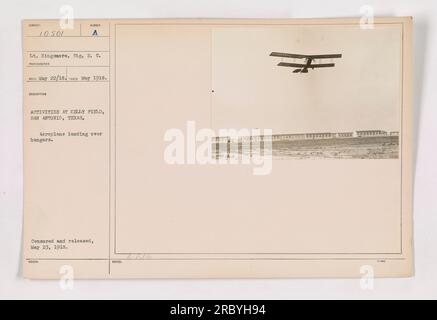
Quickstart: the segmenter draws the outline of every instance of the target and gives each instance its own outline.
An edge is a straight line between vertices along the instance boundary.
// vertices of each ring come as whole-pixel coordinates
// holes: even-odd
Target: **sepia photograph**
[[[399,153],[402,105],[402,25],[385,24],[371,27],[356,25],[336,25],[324,26],[312,25],[283,27],[237,27],[214,28],[212,32],[213,68],[212,126],[218,128],[270,128],[274,134],[270,137],[246,137],[239,140],[224,136],[215,138],[223,143],[235,143],[240,145],[239,151],[246,140],[272,140],[272,156],[277,159],[399,159]],[[227,146],[214,148],[217,158],[236,156],[227,154]]]

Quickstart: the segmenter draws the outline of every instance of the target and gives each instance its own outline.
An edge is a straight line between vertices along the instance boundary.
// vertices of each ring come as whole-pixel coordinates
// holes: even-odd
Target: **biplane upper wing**
[[[341,58],[342,56],[342,54],[327,54],[323,55],[309,55],[306,57],[313,59],[330,59]]]
[[[288,58],[305,59],[328,59],[341,58],[342,56],[342,54],[335,54],[315,55],[309,55],[295,54],[276,52],[271,52],[270,56]]]
[[[282,53],[280,52],[271,52],[270,56],[279,57],[290,58],[294,58],[301,59],[308,58],[308,56],[299,54]]]

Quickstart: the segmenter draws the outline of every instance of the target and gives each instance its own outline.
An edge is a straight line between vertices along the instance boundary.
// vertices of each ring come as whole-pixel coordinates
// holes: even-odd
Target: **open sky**
[[[357,25],[329,26],[304,26],[220,27],[214,28],[212,32],[212,83],[214,91],[212,102],[212,116],[214,128],[270,128],[276,133],[321,132],[328,131],[332,132],[377,129],[396,131],[400,129],[402,58],[402,32],[401,25],[379,25],[372,30],[361,29]],[[336,67],[310,70],[308,74],[292,74],[292,68],[276,66],[279,61],[294,62],[293,59],[285,59],[268,56],[273,51],[303,54],[327,54],[342,53],[344,58],[334,60]],[[298,63],[304,60],[294,60]]]

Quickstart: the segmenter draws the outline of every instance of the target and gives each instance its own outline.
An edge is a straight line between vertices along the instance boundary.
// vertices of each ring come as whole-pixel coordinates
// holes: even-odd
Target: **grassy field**
[[[399,156],[399,137],[395,136],[387,136],[385,137],[349,138],[345,139],[325,139],[307,140],[285,141],[276,141],[272,143],[272,154],[275,159],[344,159],[397,159]],[[250,154],[250,151],[242,148],[241,143],[238,148],[238,152],[230,152],[229,157],[239,157],[241,153]],[[218,153],[215,154],[216,158],[228,157],[228,151]],[[222,150],[227,150],[225,145],[221,145]],[[252,152],[256,153],[258,149],[253,149]]]

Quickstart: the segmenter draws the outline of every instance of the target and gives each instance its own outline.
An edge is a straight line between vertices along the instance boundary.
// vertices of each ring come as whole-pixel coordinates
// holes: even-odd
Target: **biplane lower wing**
[[[291,63],[282,62],[278,63],[278,66],[290,67],[299,68],[321,68],[330,67],[334,67],[335,65],[334,63],[318,64],[309,64],[311,65],[305,64],[301,64]]]

